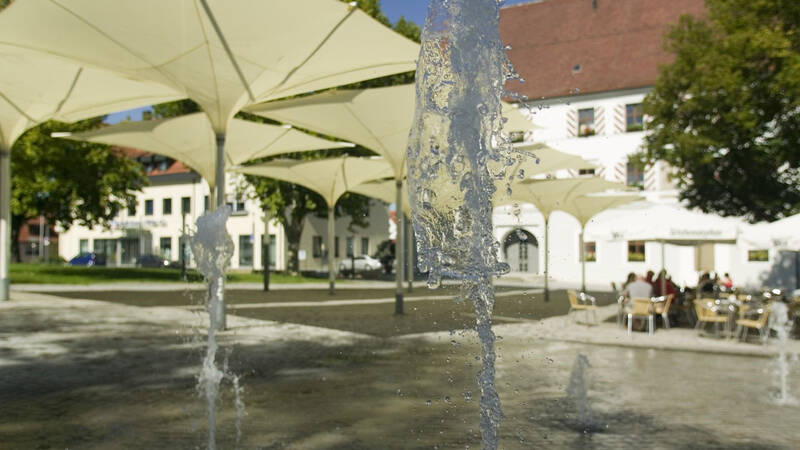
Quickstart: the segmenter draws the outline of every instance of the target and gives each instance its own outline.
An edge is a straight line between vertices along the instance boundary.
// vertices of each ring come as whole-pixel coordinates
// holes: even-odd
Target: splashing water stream
[[[491,217],[495,180],[506,180],[505,169],[512,164],[510,144],[502,133],[501,98],[505,81],[515,76],[501,43],[498,30],[499,6],[497,0],[431,0],[423,34],[416,81],[417,106],[408,144],[408,184],[415,232],[418,237],[418,256],[421,269],[429,272],[428,287],[439,287],[442,276],[461,280],[461,297],[473,301],[477,320],[476,328],[481,342],[482,364],[477,380],[481,392],[480,409],[480,428],[484,449],[497,449],[502,410],[495,386],[495,336],[490,325],[495,293],[490,282],[492,275],[508,273],[508,265],[497,260],[499,244],[494,240]]]
[[[588,370],[591,366],[587,357],[580,352],[576,357],[570,376],[570,380],[566,391],[567,395],[575,404],[578,415],[578,424],[582,431],[586,433],[595,429],[599,428],[592,417],[587,392],[587,384],[586,379]]]
[[[244,414],[244,404],[241,399],[241,389],[238,376],[232,375],[227,368],[227,356],[222,371],[217,367],[216,358],[218,347],[215,337],[217,318],[221,308],[221,283],[234,251],[234,244],[227,232],[225,225],[230,214],[230,208],[224,207],[198,217],[196,233],[191,236],[191,246],[198,270],[203,275],[208,288],[206,307],[209,317],[207,348],[206,353],[198,379],[197,390],[206,397],[208,425],[208,446],[210,450],[216,449],[216,404],[220,384],[223,378],[232,379],[237,415],[237,443],[241,434],[241,418]]]
[[[769,327],[776,332],[778,338],[779,354],[775,365],[778,391],[775,398],[776,403],[781,404],[796,404],[797,400],[790,394],[788,382],[790,369],[794,359],[796,359],[796,354],[792,359],[787,350],[787,345],[790,331],[792,324],[789,319],[787,305],[780,301],[775,301],[770,306]]]

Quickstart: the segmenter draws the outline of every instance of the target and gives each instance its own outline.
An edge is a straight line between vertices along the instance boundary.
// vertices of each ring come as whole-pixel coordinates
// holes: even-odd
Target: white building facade
[[[110,226],[89,228],[75,225],[60,233],[59,255],[67,260],[83,252],[94,252],[105,256],[107,266],[134,266],[139,255],[156,254],[170,261],[180,261],[182,240],[184,233],[191,234],[198,217],[207,211],[209,192],[208,184],[194,172],[184,171],[180,173],[150,176],[151,185],[136,194],[136,202],[111,221]],[[285,271],[288,264],[287,242],[281,225],[275,220],[269,220],[265,227],[265,216],[257,200],[251,199],[248,191],[242,188],[244,182],[237,175],[230,175],[228,181],[231,194],[227,203],[233,210],[227,224],[227,230],[234,243],[234,251],[230,268],[237,270],[262,270],[266,256],[271,270]],[[378,201],[371,201],[367,228],[349,227],[350,217],[336,219],[336,237],[332,249],[337,263],[351,255],[374,254],[380,243],[388,238],[388,206]],[[327,271],[327,219],[313,216],[306,218],[300,244],[299,269],[306,272]],[[269,242],[269,255],[263,255],[262,242]],[[191,251],[186,247],[187,263],[192,268]]]

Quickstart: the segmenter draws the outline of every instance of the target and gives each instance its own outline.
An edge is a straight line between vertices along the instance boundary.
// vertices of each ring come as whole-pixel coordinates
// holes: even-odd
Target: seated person
[[[623,291],[623,295],[626,296],[629,302],[635,298],[649,298],[653,296],[653,286],[646,281],[644,277],[638,277],[636,280],[628,284]]]

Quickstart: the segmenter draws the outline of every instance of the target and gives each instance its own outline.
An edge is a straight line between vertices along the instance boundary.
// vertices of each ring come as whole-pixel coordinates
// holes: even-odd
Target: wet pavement
[[[800,406],[775,404],[771,347],[699,338],[688,330],[659,330],[652,338],[641,333],[629,338],[612,323],[588,328],[559,316],[499,326],[497,384],[506,417],[501,427],[501,448],[797,448]],[[223,384],[218,426],[219,448],[378,449],[479,448],[476,377],[479,349],[472,331],[456,331],[383,338],[317,327],[230,316],[231,329],[220,336],[232,371],[241,374],[248,416],[244,417],[241,441],[236,443],[231,387]],[[15,293],[14,300],[0,305],[0,448],[174,449],[206,447],[205,408],[194,387],[202,355],[203,314],[174,307],[141,307],[97,301],[57,299],[44,295]],[[580,422],[576,401],[565,393],[577,354],[585,354],[590,365],[584,377],[590,419]],[[796,366],[789,382],[795,394],[800,394],[800,369]]]

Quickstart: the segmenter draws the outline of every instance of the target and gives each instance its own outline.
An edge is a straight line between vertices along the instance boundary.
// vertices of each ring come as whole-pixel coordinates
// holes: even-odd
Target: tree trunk
[[[302,235],[303,225],[303,218],[298,219],[290,217],[288,219],[284,217],[284,229],[286,236],[289,256],[288,269],[290,273],[295,275],[299,274],[299,256],[300,240]]]

